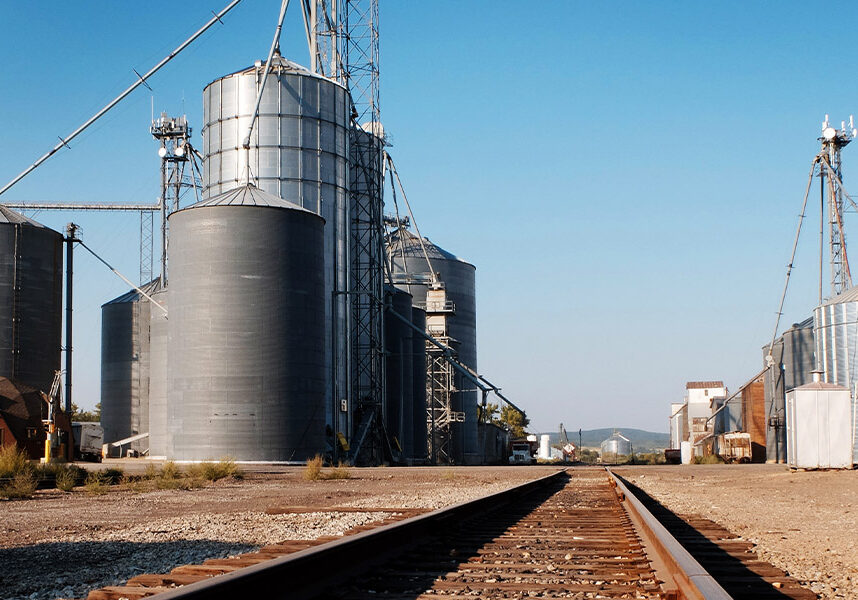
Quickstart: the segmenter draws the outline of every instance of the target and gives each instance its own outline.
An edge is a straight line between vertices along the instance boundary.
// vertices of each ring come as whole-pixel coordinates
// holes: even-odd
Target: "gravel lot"
[[[0,502],[0,599],[13,600],[85,597],[90,589],[118,584],[138,574],[165,572],[178,565],[201,562],[208,558],[231,556],[279,541],[338,535],[354,527],[381,520],[392,514],[372,508],[437,508],[461,502],[538,477],[555,469],[538,467],[377,468],[351,470],[351,480],[304,481],[300,467],[269,468],[263,473],[257,466],[241,481],[223,480],[197,490],[164,490],[141,493],[118,489],[101,496],[90,496],[79,490],[68,494],[53,490],[40,492],[33,500]],[[299,514],[267,514],[290,507],[340,507],[368,508],[359,512],[303,512]],[[141,471],[144,461],[134,461],[121,465],[129,472]]]
[[[626,467],[614,469],[676,514],[700,515],[717,522],[735,534],[757,545],[756,552],[764,560],[780,568],[825,599],[858,599],[858,471],[838,471],[792,472],[782,465],[689,465],[662,467]]]

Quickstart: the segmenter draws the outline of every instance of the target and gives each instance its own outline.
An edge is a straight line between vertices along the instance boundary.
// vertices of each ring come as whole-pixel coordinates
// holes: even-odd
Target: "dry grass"
[[[58,465],[54,472],[56,487],[61,490],[67,492],[71,491],[77,484],[82,475],[82,469],[69,465]]]
[[[0,490],[0,494],[8,499],[27,499],[31,498],[37,489],[38,481],[35,475],[31,472],[19,472],[10,479],[12,480]]]
[[[217,481],[229,477],[235,479],[239,479],[243,478],[243,473],[232,459],[226,458],[216,463],[210,462],[204,462],[191,465],[186,469],[189,476],[203,479],[209,481]]]
[[[33,473],[33,466],[30,462],[26,454],[15,446],[5,446],[0,449],[0,478],[12,478],[17,475],[23,473]]]
[[[336,466],[327,471],[323,471],[323,460],[321,455],[317,455],[313,458],[308,460],[303,474],[304,479],[312,481],[319,480],[348,479],[352,476],[346,465],[341,462]]]
[[[91,495],[102,495],[107,493],[109,489],[109,484],[107,478],[104,473],[97,471],[93,471],[88,474],[84,483],[84,487],[87,493]]]

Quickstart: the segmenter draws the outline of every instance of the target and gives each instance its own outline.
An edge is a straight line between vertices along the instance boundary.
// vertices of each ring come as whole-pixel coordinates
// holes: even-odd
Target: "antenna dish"
[[[837,135],[837,131],[832,127],[829,126],[824,128],[822,134],[823,138],[830,141],[834,139]]]

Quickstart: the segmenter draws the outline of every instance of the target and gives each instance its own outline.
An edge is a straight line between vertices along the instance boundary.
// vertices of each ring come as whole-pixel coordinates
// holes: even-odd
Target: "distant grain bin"
[[[226,456],[245,461],[302,461],[325,449],[325,320],[323,219],[316,214],[248,184],[170,214],[171,239],[168,335],[166,456],[179,460],[217,459]]]
[[[459,361],[477,371],[475,273],[474,266],[424,238],[426,250],[433,269],[445,284],[448,298],[455,306],[455,315],[449,321],[449,336],[459,341]],[[477,439],[477,395],[474,390],[454,394],[454,410],[465,412],[465,422],[459,425],[453,439],[454,460],[459,463],[475,463],[481,460],[480,451]],[[401,229],[390,235],[387,250],[394,274],[425,274],[430,271],[418,237],[407,230]],[[399,285],[397,286],[413,295],[415,306],[425,305],[427,285]],[[472,384],[457,373],[457,390],[473,390]]]
[[[150,367],[151,363],[150,336],[151,302],[137,290],[132,290],[102,305],[101,356],[101,425],[104,431],[104,443],[113,442],[150,431]],[[156,279],[140,288],[150,296],[160,288],[160,280]],[[129,445],[133,450],[144,451],[151,445],[147,438]]]
[[[62,235],[4,206],[0,206],[0,376],[49,392],[56,371],[60,369],[62,314]]]
[[[600,448],[600,455],[603,463],[608,463],[625,462],[632,452],[632,445],[629,439],[624,436],[618,431],[614,431],[612,435],[601,443]]]
[[[266,68],[263,62],[217,79],[206,87],[203,94],[204,126],[202,131],[204,159],[203,196],[207,198],[237,187],[245,181],[249,157],[251,181],[260,189],[321,215],[325,220],[324,245],[325,264],[323,305],[325,318],[325,380],[326,412],[348,394],[348,294],[333,294],[347,289],[349,246],[348,184],[350,99],[345,87],[284,58],[277,51],[271,61],[272,71],[268,76],[259,107],[259,117],[250,139],[250,149],[246,152],[242,145]],[[334,380],[338,391],[338,398],[334,398]]]

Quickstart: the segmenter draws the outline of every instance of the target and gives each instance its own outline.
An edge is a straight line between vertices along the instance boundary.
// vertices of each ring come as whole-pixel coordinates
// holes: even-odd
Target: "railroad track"
[[[562,471],[503,492],[423,515],[415,516],[312,547],[296,543],[272,546],[235,558],[179,567],[170,574],[138,576],[123,586],[93,591],[88,600],[113,600],[152,597],[156,600],[210,600],[232,598],[338,598],[358,600],[500,598],[609,598],[726,600],[732,598],[619,480],[602,469],[576,469],[571,476]]]

